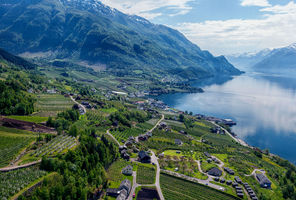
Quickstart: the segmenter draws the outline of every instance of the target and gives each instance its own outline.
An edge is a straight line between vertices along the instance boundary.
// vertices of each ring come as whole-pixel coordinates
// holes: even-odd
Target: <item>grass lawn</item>
[[[212,163],[208,163],[207,161],[203,161],[201,164],[201,169],[202,167],[203,172],[206,172],[215,167],[219,168],[216,164]]]
[[[155,167],[151,165],[145,165],[139,164],[137,170],[137,183],[140,184],[153,184],[155,183],[156,171]]]
[[[239,199],[233,196],[222,192],[203,185],[191,182],[165,174],[161,174],[160,179],[161,188],[165,199],[168,200],[185,200],[183,199],[189,200],[193,200],[197,199],[202,200],[232,200]]]
[[[167,156],[177,156],[178,157],[185,156],[181,150],[181,153],[175,153],[179,150],[166,150],[165,152],[164,150],[164,155]]]
[[[14,115],[10,116],[5,117],[7,118],[14,119],[24,121],[36,123],[40,123],[45,122],[48,120],[48,117],[32,116],[17,116]]]

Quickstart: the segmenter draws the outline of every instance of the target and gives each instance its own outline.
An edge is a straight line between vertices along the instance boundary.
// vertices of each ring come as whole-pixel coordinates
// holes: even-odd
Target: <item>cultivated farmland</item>
[[[57,94],[41,94],[37,96],[37,100],[36,109],[39,113],[38,115],[40,116],[44,116],[45,117],[55,115],[56,113],[64,111],[71,108],[74,104],[74,103],[70,98]]]
[[[0,167],[4,167],[8,165],[12,160],[16,158],[19,153],[25,148],[34,140],[34,136],[26,135],[27,131],[22,134],[22,131],[1,127],[0,132]]]
[[[196,199],[203,200],[222,200],[220,199],[227,200],[232,200],[239,199],[235,197],[224,193],[214,189],[198,184],[187,181],[167,175],[163,174],[161,174],[160,179],[161,188],[164,196],[166,200],[192,200]]]
[[[154,166],[139,165],[137,171],[137,183],[140,184],[154,184],[155,182],[156,171],[154,167]]]
[[[68,150],[71,149],[77,145],[77,142],[75,138],[71,136],[64,136],[60,135],[38,149],[32,153],[31,152],[31,156],[37,157],[48,156],[53,156]]]
[[[47,174],[47,172],[40,170],[39,169],[34,167],[29,167],[31,168],[22,169],[9,172],[0,173],[0,194],[1,200],[5,200],[17,193],[24,188],[37,179],[41,178]]]

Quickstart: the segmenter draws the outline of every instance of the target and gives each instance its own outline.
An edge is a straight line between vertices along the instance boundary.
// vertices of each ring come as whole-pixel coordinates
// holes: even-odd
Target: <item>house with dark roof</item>
[[[179,139],[175,139],[175,144],[179,146],[183,144],[183,142]]]
[[[145,135],[142,135],[138,136],[138,140],[143,141],[149,140],[148,139],[149,137],[148,136],[144,134]]]
[[[236,173],[231,169],[227,167],[222,168],[224,169],[224,172],[225,170],[228,174],[233,175]]]
[[[232,180],[227,180],[226,183],[227,185],[231,185],[232,184]]]
[[[151,161],[151,157],[148,153],[144,151],[140,151],[138,154],[138,160],[143,163],[150,163]]]
[[[209,158],[211,158],[211,156],[208,152],[204,152],[204,155]]]
[[[124,179],[126,180],[123,180],[118,188],[109,188],[106,190],[107,196],[117,197],[116,198],[116,200],[126,200],[128,197],[130,193],[132,187],[131,183],[128,179]]]
[[[242,180],[237,176],[236,175],[235,180],[236,182],[240,184],[242,184]]]
[[[118,189],[121,190],[126,190],[127,194],[127,196],[128,196],[131,190],[132,184],[131,186],[131,182],[127,179],[126,179],[122,181]]]
[[[133,173],[133,167],[130,165],[126,166],[122,171],[122,174],[129,176],[131,176]]]
[[[108,196],[117,197],[120,193],[120,191],[116,188],[108,188],[106,191],[106,195]]]
[[[213,168],[208,171],[208,173],[209,175],[219,177],[222,175],[222,171],[215,167]]]
[[[262,188],[271,188],[271,181],[263,174],[256,173],[256,179],[257,179],[259,183]]]

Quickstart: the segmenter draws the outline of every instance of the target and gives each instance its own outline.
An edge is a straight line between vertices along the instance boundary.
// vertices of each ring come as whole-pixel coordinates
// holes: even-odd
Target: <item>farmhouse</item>
[[[233,175],[236,173],[231,169],[227,167],[224,167],[224,172],[225,170],[228,174]]]
[[[175,144],[179,146],[183,144],[183,142],[179,139],[175,139]]]
[[[108,196],[117,197],[120,193],[120,191],[116,188],[108,188],[106,191],[106,195]]]
[[[133,173],[133,167],[130,165],[126,166],[122,171],[122,174],[129,176],[131,176]]]
[[[131,182],[127,179],[125,179],[125,180],[121,182],[120,186],[117,188],[108,188],[106,191],[106,192],[108,196],[116,197],[116,200],[126,200],[128,197],[131,190]]]
[[[123,190],[124,190],[128,193],[126,194],[129,195],[131,188],[131,183],[128,179],[124,179],[126,180],[122,181],[118,189],[122,191]]]
[[[208,172],[209,175],[219,177],[222,175],[222,171],[217,168],[213,167],[215,168],[213,168],[210,170]]]
[[[211,158],[211,156],[208,152],[204,152],[204,155],[209,158]]]
[[[139,137],[138,135],[138,140],[143,141],[144,141],[148,140],[148,136],[146,135],[140,135]]]
[[[242,180],[237,176],[236,175],[235,180],[236,182],[240,184],[242,184]]]
[[[130,156],[127,152],[127,147],[125,146],[120,146],[119,148],[119,152],[122,158],[126,160],[129,160],[130,158]]]
[[[138,160],[143,163],[150,163],[151,162],[151,158],[149,154],[148,153],[144,151],[140,151],[138,155]]]
[[[270,188],[271,186],[271,181],[263,174],[256,173],[256,177],[259,183],[262,188]]]
[[[232,184],[232,180],[227,180],[226,183],[227,185],[231,185]]]

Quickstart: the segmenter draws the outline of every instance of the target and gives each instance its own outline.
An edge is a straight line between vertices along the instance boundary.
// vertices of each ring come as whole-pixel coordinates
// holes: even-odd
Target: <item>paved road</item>
[[[226,132],[224,133],[226,133],[234,140],[243,146],[253,148],[250,146],[244,141],[236,137],[235,137],[224,128],[216,123],[211,121],[208,121],[211,123],[219,127],[223,130]]]
[[[162,191],[160,185],[160,168],[158,160],[154,152],[152,151],[151,150],[152,154],[151,159],[152,163],[155,163],[156,165],[157,170],[156,173],[156,178],[155,187],[156,187],[161,200],[164,200],[164,195],[163,197]]]
[[[75,103],[79,105],[81,108],[82,106],[83,111],[84,109],[84,114],[81,115],[84,115],[85,114],[87,110],[86,110],[85,106],[84,106],[78,102],[71,96],[70,95],[71,100]]]
[[[262,169],[254,169],[252,173],[249,175],[244,175],[247,176],[255,176],[256,172],[260,172],[261,173],[266,174],[266,171]]]
[[[162,114],[161,118],[150,131],[151,132],[155,131],[154,130],[161,122],[162,121],[164,120],[164,115]]]
[[[18,166],[14,166],[2,168],[1,167],[0,172],[6,172],[15,170],[28,167],[35,165],[42,162],[41,161],[40,159],[39,161],[37,161],[33,162]]]
[[[161,200],[165,200],[160,187],[160,168],[158,160],[154,152],[152,151],[151,150],[152,155],[151,158],[151,162],[155,164],[156,166],[156,179],[155,184],[147,184],[149,185],[141,184],[137,184],[136,181],[136,172],[133,172],[133,185],[130,194],[128,198],[128,200],[132,200],[133,198],[133,194],[134,194],[137,187],[142,186],[155,186],[159,195]],[[157,122],[153,128],[148,131],[153,132],[156,127],[160,124],[163,119],[164,121],[164,115],[162,115],[161,119]],[[115,141],[119,142],[108,132],[110,131],[107,131],[107,133],[108,134],[115,139]],[[135,137],[136,141],[138,141],[138,137]]]
[[[107,130],[106,134],[109,135],[120,147],[120,144],[118,140],[111,134],[109,130]]]
[[[164,116],[162,113],[161,119],[156,123],[154,127],[149,130],[149,132],[153,132],[156,127],[157,129],[157,126],[164,120]],[[139,142],[138,137],[139,136],[135,137],[135,141],[138,142]]]
[[[133,198],[133,194],[134,194],[137,187],[139,186],[136,182],[136,171],[133,171],[133,183],[131,191],[129,195],[128,200],[132,200]]]

